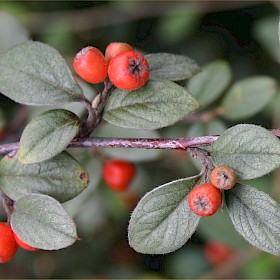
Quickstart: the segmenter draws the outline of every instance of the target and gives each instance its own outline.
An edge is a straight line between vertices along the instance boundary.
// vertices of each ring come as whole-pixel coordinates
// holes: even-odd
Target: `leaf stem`
[[[102,92],[97,95],[98,101],[98,103],[93,105],[87,98],[83,98],[82,103],[86,106],[88,113],[88,117],[86,122],[83,126],[77,138],[81,138],[88,137],[94,130],[98,125],[102,119],[102,115],[108,99],[114,87],[110,81],[109,80],[105,80],[104,84],[104,88]],[[93,102],[94,104],[96,100],[95,98]]]
[[[210,153],[203,149],[194,147],[189,147],[188,149],[187,147],[187,152],[194,158],[198,159],[200,162],[202,166],[201,174],[202,178],[205,182],[209,181],[211,171],[215,168],[214,167],[213,163],[210,158]]]

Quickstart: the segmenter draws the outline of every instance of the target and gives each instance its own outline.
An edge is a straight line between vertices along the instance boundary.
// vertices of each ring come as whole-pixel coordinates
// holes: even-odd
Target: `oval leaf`
[[[31,194],[20,198],[15,205],[15,209],[11,216],[11,225],[14,232],[26,243],[33,247],[45,250],[56,250],[70,246],[78,239],[75,223],[60,203],[53,198],[46,195],[36,194]]]
[[[44,161],[52,158],[63,151],[78,133],[81,127],[81,122],[75,114],[67,110],[59,109],[50,110],[42,114],[31,121],[24,130],[20,140],[19,160],[24,164]]]
[[[126,148],[105,148],[101,150],[111,157],[113,157],[121,159],[135,162],[146,161],[150,161],[155,160],[159,158],[161,154],[161,150],[152,149],[150,150]],[[100,130],[96,133],[98,137],[113,137],[136,138],[161,138],[159,134],[155,131],[149,130],[135,130],[123,128],[118,127],[110,124],[105,124],[107,125],[102,126]]]
[[[132,214],[128,230],[128,234],[130,246],[138,252],[146,254],[165,254],[174,251],[184,245],[194,232],[196,230],[200,217],[193,213],[189,208],[187,200],[187,196],[190,191],[198,181],[200,177],[196,176],[194,177],[177,180],[163,185],[153,190],[145,195],[134,210]]]
[[[240,178],[245,180],[257,178],[269,173],[280,166],[280,144],[279,139],[270,132],[259,126],[247,124],[239,124],[227,130],[212,144],[211,151],[212,160],[216,166],[223,165],[231,166],[237,173]]]
[[[275,94],[277,89],[277,84],[275,79],[269,77],[261,76],[257,76],[244,79],[237,82],[231,87],[224,98],[222,102],[222,107],[225,111],[224,116],[228,119],[235,120],[247,118],[252,116],[261,111],[268,103]]]
[[[156,53],[154,54],[149,54],[145,56],[149,64],[150,70],[150,79],[161,79],[175,81],[183,80],[188,79],[199,72],[201,70],[195,61],[185,56],[166,53]]]
[[[81,89],[74,79],[65,61],[55,49],[43,43],[29,41],[16,46],[4,53],[0,57],[0,92],[16,102],[29,105],[55,105],[70,102],[75,102],[79,101],[84,97]]]
[[[172,82],[164,80],[160,81],[156,81],[150,80],[145,86],[137,90],[131,91],[127,91],[115,90],[109,99],[105,109],[104,119],[110,123],[118,126],[137,129],[148,129],[152,130],[168,126],[173,124],[180,120],[188,114],[194,111],[198,106],[198,102],[190,95],[186,89]]]
[[[280,209],[277,203],[266,194],[251,187],[239,184],[238,183],[235,187],[225,193],[226,203],[230,217],[237,231],[249,242],[253,245],[262,250],[276,255],[280,255]]]
[[[82,167],[79,164],[74,158],[67,153],[63,152],[52,159],[41,163],[31,164],[21,164],[18,160],[18,155],[11,157],[8,155],[3,158],[0,163],[0,187],[10,198],[16,201],[22,196],[33,193],[39,193],[51,196],[62,202],[72,199],[88,186],[89,178],[87,171]]]
[[[232,72],[230,67],[227,62],[222,60],[218,60],[208,64],[203,67],[203,71],[191,79],[188,83],[188,89],[198,100],[202,106],[208,105],[215,100],[222,94],[229,84],[232,78]]]

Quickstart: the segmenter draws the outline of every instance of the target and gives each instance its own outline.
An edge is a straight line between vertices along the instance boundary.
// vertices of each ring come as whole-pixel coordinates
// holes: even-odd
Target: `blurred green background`
[[[178,251],[165,255],[140,255],[129,247],[127,240],[127,228],[130,214],[139,199],[148,191],[168,181],[197,174],[199,165],[182,152],[174,151],[142,151],[115,149],[69,150],[86,167],[90,174],[91,180],[89,187],[81,195],[64,205],[75,219],[81,241],[64,250],[27,252],[20,249],[11,263],[0,265],[0,278],[77,278],[100,279],[123,278],[148,279],[183,278],[258,278],[267,279],[280,278],[280,261],[277,257],[258,251],[245,242],[234,229],[226,213],[222,211],[210,218],[203,218],[198,229],[189,242]],[[0,52],[5,52],[8,48],[29,38],[46,43],[56,48],[67,61],[71,69],[74,55],[83,47],[90,45],[95,46],[104,51],[107,45],[113,41],[127,42],[143,53],[164,52],[187,55],[198,62],[202,66],[218,59],[224,59],[232,68],[232,82],[254,75],[267,75],[280,80],[280,49],[278,39],[278,23],[280,6],[279,2],[257,1],[154,1],[0,1]],[[248,118],[233,119],[220,117],[207,120],[202,124],[187,119],[171,127],[152,132],[127,130],[104,124],[96,133],[101,136],[154,137],[169,137],[173,138],[211,134],[219,134],[227,128],[238,123],[252,123],[269,128],[280,128],[280,96],[279,91],[262,110]],[[19,141],[22,130],[27,122],[47,108],[29,108],[15,104],[0,94],[0,130],[8,128],[6,137],[1,137],[0,143]],[[111,157],[129,159],[137,165],[138,175],[126,193],[116,193],[110,190],[99,177],[103,161]],[[280,201],[280,173],[276,172],[249,183]],[[217,266],[206,252],[206,244],[215,240],[225,247],[227,252]],[[88,97],[92,98],[100,88],[79,81]],[[221,98],[201,107],[200,112],[212,110],[220,106]],[[85,113],[79,105],[71,104],[68,108],[81,116]],[[210,253],[219,256],[219,250],[214,248]],[[1,211],[0,218],[5,222],[5,217]]]

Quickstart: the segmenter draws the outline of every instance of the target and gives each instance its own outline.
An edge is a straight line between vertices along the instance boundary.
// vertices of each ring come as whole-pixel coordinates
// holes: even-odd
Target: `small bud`
[[[97,108],[100,102],[101,98],[100,94],[99,94],[93,99],[92,104],[92,108],[95,109]]]

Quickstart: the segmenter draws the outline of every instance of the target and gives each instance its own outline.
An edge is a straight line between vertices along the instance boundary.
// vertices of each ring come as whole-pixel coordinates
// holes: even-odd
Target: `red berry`
[[[188,203],[191,210],[192,211],[196,214],[200,216],[210,216],[214,214],[220,207],[222,202],[222,195],[220,190],[215,187],[210,183],[205,183],[203,184],[198,186],[191,190],[191,191],[188,196]]]
[[[205,246],[204,251],[206,259],[214,266],[219,265],[230,259],[233,255],[233,250],[228,245],[215,241],[210,241],[212,242],[208,242]]]
[[[125,90],[134,90],[139,88],[143,86],[147,81],[149,77],[149,66],[147,61],[143,55],[133,50],[129,50],[131,51],[126,51],[119,54],[114,57],[110,62],[108,68],[108,74],[109,78],[114,85],[118,88]]]
[[[104,81],[107,77],[108,64],[107,63],[104,56],[100,50],[94,47],[90,46],[88,46],[79,51],[76,55],[73,62],[73,66],[77,74],[84,80],[90,83],[96,84]]]
[[[102,175],[104,180],[108,186],[112,189],[116,191],[123,191],[127,189],[129,184],[134,177],[136,173],[136,169],[134,165],[132,163],[121,160],[110,160],[104,165]]]
[[[13,258],[17,251],[18,247],[18,245],[15,240],[13,232],[9,224],[1,222],[0,225],[0,263],[4,263],[8,262]]]
[[[226,190],[230,189],[234,186],[237,181],[237,176],[235,172],[231,167],[227,166],[219,166],[215,168],[214,168],[211,173],[210,176],[210,180],[213,185],[217,188]]]
[[[30,251],[35,251],[40,249],[32,247],[20,239],[16,233],[14,231],[14,236],[15,240],[19,246],[23,249]]]
[[[107,47],[105,51],[105,58],[108,63],[110,62],[112,58],[121,53],[125,51],[132,50],[133,48],[129,44],[120,42],[111,42]]]

